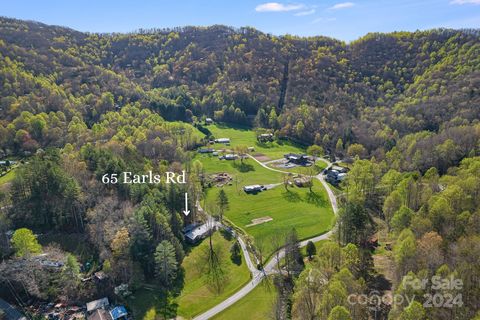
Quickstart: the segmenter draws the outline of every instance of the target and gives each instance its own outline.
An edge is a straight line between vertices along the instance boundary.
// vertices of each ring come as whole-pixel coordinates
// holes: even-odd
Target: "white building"
[[[228,138],[218,138],[220,139],[215,139],[216,144],[217,143],[228,144],[230,143],[230,139]]]

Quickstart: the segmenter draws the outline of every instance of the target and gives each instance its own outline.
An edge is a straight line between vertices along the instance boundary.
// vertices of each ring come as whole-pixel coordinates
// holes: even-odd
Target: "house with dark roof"
[[[284,157],[289,163],[291,163],[299,165],[306,165],[310,163],[310,159],[307,155],[303,154],[298,154],[288,153],[290,154],[285,154]]]
[[[188,226],[184,229],[184,235],[186,240],[191,243],[195,243],[206,237],[211,232],[212,232],[213,227],[206,224],[196,224]]]

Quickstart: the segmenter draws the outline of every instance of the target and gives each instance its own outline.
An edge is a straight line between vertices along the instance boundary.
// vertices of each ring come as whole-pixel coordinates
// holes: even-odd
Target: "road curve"
[[[252,274],[252,280],[238,291],[228,298],[209,310],[193,318],[193,320],[207,320],[231,306],[252,291],[262,280],[265,276],[276,272],[277,261],[282,259],[285,255],[285,250],[283,249],[274,254],[273,258],[265,265],[264,272],[257,271],[253,264],[248,253],[246,246],[241,237],[237,237],[240,244],[248,267]],[[338,212],[338,207],[336,198],[333,192],[321,173],[315,177],[322,183],[322,184],[326,190],[335,215],[336,216]],[[306,246],[309,241],[316,242],[327,239],[331,236],[335,229],[335,228],[321,235],[304,240],[299,243],[300,248]],[[293,173],[272,168],[254,158],[253,156],[249,155],[249,157],[265,168],[272,171],[289,174]],[[331,163],[324,159],[320,159],[327,163],[327,167],[331,165]]]

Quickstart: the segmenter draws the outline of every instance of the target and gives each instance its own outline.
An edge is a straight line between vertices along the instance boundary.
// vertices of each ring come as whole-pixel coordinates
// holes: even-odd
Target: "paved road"
[[[265,265],[264,272],[258,271],[252,263],[245,244],[242,239],[238,237],[239,242],[242,248],[243,253],[248,266],[252,274],[252,280],[238,291],[234,294],[214,307],[200,315],[196,316],[193,320],[207,320],[234,304],[253,290],[262,280],[266,275],[275,273],[276,271],[277,261],[282,259],[285,255],[285,250],[283,249],[274,254],[273,258]],[[338,207],[336,197],[328,184],[324,179],[323,175],[320,174],[315,177],[322,183],[326,190],[332,206],[335,216],[338,212]],[[299,243],[300,247],[306,246],[309,241],[316,242],[327,239],[330,237],[336,228],[335,226],[332,230],[322,235],[314,237],[304,240]],[[288,174],[293,173],[272,168],[254,158],[254,157],[250,155],[248,156],[258,163],[263,167],[269,170]],[[322,161],[326,162],[329,167],[331,164],[328,160],[320,159]]]

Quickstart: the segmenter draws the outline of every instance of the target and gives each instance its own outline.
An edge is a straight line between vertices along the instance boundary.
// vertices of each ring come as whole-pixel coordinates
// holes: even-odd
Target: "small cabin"
[[[264,187],[260,185],[247,185],[249,186],[244,186],[244,192],[249,193],[256,193],[261,191],[264,190]]]
[[[230,139],[228,138],[218,138],[220,139],[215,139],[215,142],[218,143],[224,144],[228,144],[230,143]]]
[[[221,159],[230,160],[235,160],[239,157],[235,154],[227,154],[222,157],[221,158]]]
[[[215,149],[211,148],[200,148],[199,150],[198,148],[198,153],[203,154],[214,153],[215,151]]]
[[[274,137],[275,136],[271,133],[265,133],[263,134],[259,134],[261,135],[257,136],[257,140],[261,142],[269,142],[273,141]]]

